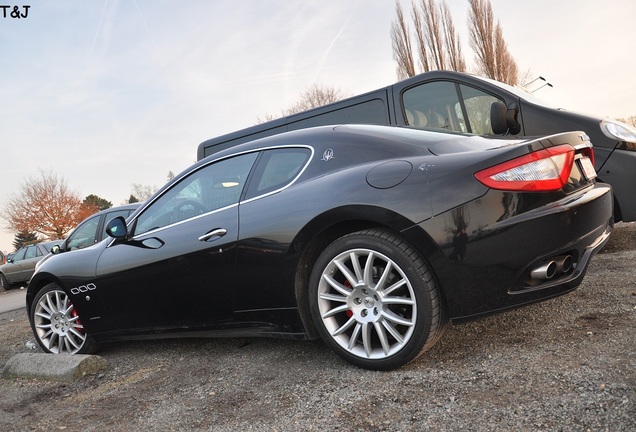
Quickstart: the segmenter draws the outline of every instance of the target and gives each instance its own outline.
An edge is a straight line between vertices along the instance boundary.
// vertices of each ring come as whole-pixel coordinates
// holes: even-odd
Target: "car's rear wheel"
[[[445,314],[440,294],[431,270],[417,251],[399,237],[382,230],[369,230],[351,234],[338,239],[326,248],[319,257],[310,277],[310,294],[309,302],[313,320],[324,341],[342,358],[360,367],[377,370],[390,370],[401,366],[413,360],[429,348],[439,339],[446,323]]]
[[[5,290],[9,290],[11,287],[11,285],[6,278],[4,274],[0,273],[0,288],[4,289]]]
[[[80,318],[67,294],[55,282],[47,285],[36,294],[30,313],[30,318],[32,329],[38,343],[45,352],[59,354],[84,354],[92,351],[95,347],[86,332]]]

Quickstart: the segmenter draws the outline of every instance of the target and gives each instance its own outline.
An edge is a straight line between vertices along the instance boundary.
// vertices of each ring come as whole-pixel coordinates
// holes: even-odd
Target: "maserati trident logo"
[[[324,161],[328,161],[334,158],[334,153],[332,149],[330,148],[324,151],[322,159]]]

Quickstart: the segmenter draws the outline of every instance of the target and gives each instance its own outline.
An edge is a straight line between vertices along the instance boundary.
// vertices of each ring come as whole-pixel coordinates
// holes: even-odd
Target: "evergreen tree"
[[[38,242],[38,237],[36,233],[25,231],[21,231],[16,234],[14,238],[13,245],[16,251],[22,247],[31,244]]]
[[[112,202],[108,201],[105,199],[100,197],[93,194],[91,194],[84,199],[83,204],[88,205],[92,205],[96,207],[101,211],[112,207],[113,206]]]

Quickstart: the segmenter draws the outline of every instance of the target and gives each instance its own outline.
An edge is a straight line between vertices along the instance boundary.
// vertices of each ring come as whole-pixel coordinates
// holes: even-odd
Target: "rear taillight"
[[[492,189],[516,191],[552,191],[561,189],[567,182],[572,169],[576,149],[569,145],[562,145],[531,153],[523,156],[497,165],[476,173],[475,177],[483,184]]]

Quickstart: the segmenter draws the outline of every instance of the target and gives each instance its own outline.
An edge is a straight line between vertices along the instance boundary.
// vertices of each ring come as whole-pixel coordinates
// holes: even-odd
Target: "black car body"
[[[495,81],[473,75],[449,71],[430,71],[368,93],[356,96],[321,107],[295,114],[207,140],[198,146],[198,159],[202,158],[222,149],[259,138],[283,132],[322,125],[351,123],[406,126],[427,129],[438,129],[489,136],[543,136],[563,132],[580,130],[588,134],[595,148],[595,168],[598,174],[598,180],[612,185],[615,199],[615,221],[636,221],[636,128],[611,120],[580,114],[549,106],[526,91]]]
[[[26,282],[30,279],[34,272],[36,265],[50,252],[51,248],[60,244],[62,240],[54,240],[56,241],[43,242],[22,247],[9,257],[5,264],[0,265],[0,288],[9,289],[14,285]]]
[[[592,255],[608,240],[612,222],[612,187],[595,181],[592,146],[584,133],[567,133],[536,139],[499,140],[386,126],[327,126],[273,136],[225,150],[196,163],[161,189],[125,221],[115,218],[108,227],[112,239],[78,251],[53,256],[40,267],[28,285],[27,308],[37,341],[46,352],[86,352],[93,343],[129,338],[204,335],[322,338],[342,357],[364,368],[393,369],[415,358],[438,339],[448,319],[461,322],[564,294],[579,285]],[[537,169],[541,179],[525,179]]]

